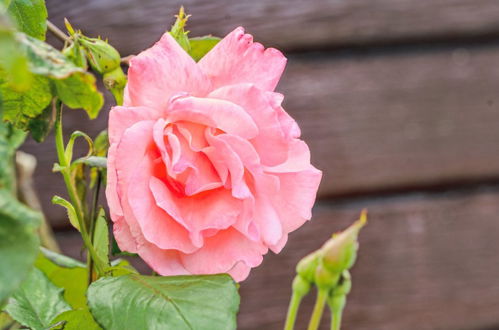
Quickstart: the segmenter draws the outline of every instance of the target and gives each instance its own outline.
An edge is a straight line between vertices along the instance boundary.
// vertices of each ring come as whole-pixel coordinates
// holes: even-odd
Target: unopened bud
[[[316,285],[319,290],[322,289],[331,289],[336,286],[340,277],[340,274],[335,273],[331,272],[324,267],[324,265],[320,264],[316,267],[314,280]]]
[[[292,285],[292,289],[294,294],[295,294],[300,298],[305,296],[310,290],[311,286],[310,282],[309,282],[299,275],[296,275],[294,279]]]
[[[103,75],[103,82],[106,89],[110,90],[115,98],[118,105],[123,105],[123,93],[127,80],[126,76],[120,66],[119,66],[112,71],[108,72]]]
[[[311,283],[314,281],[315,271],[319,263],[320,251],[314,251],[300,260],[296,267],[296,272],[304,279]]]
[[[99,38],[90,38],[83,36],[79,36],[77,39],[83,48],[87,57],[89,63],[92,68],[97,72],[102,74],[113,71],[120,66],[120,62],[121,60],[119,52],[115,48],[105,41]]]
[[[322,261],[325,267],[332,273],[340,274],[344,271],[352,267],[355,262],[358,248],[358,242],[357,240],[359,231],[366,223],[367,219],[367,215],[364,209],[361,214],[360,219],[344,231],[335,235],[323,245],[321,249],[323,253]]]

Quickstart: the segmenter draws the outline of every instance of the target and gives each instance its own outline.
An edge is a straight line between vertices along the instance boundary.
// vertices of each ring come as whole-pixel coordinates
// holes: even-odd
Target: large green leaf
[[[189,53],[193,59],[197,62],[217,44],[221,39],[210,35],[210,36],[199,37],[191,38],[189,40],[190,46]]]
[[[230,276],[225,274],[215,275],[189,276],[158,277],[135,275],[131,274],[118,277],[104,277],[93,283],[89,288],[87,295],[91,311],[98,323],[105,329],[164,329],[202,329],[206,330],[213,329],[236,329],[236,316],[239,306],[239,297],[237,292],[236,285]]]
[[[47,27],[46,21],[48,15],[44,0],[11,0],[8,6],[8,13],[15,23],[15,24],[19,30],[29,35],[38,39],[44,40]]]
[[[36,230],[41,221],[41,215],[29,209],[18,201],[11,193],[5,189],[0,189],[0,304],[8,296],[17,289],[32,267],[35,260],[38,249],[39,242]]]
[[[48,280],[48,278],[39,270],[34,268],[27,279],[9,300],[8,304],[5,309],[11,317],[23,325],[29,327],[34,330],[42,330],[47,328],[51,325],[51,321],[58,315],[63,312],[70,310],[70,306],[66,303],[62,297],[62,289],[58,288]]]
[[[36,259],[35,266],[44,273],[51,282],[58,287],[64,289],[64,299],[74,308],[86,308],[86,299],[85,295],[87,287],[88,273],[84,265],[79,262],[68,257],[51,252],[48,255],[46,249],[44,252],[40,253]]]

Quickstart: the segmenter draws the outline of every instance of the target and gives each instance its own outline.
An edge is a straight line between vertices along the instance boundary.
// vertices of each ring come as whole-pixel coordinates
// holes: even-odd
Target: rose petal
[[[250,34],[245,34],[243,27],[238,27],[217,44],[214,48],[201,59],[198,64],[202,71],[211,79],[214,88],[226,85],[230,85],[240,83],[252,83],[262,90],[273,91],[278,82],[286,64],[286,59],[281,52],[273,48],[264,49],[262,45],[258,43],[253,43],[253,38]]]
[[[166,109],[170,97],[179,92],[186,92],[193,95],[202,96],[206,95],[211,88],[211,83],[202,72],[195,62],[167,32],[162,37],[154,46],[134,57],[130,62],[128,73],[128,80],[124,102],[124,106],[146,106],[162,110]]]
[[[181,255],[182,262],[187,270],[192,273],[197,274],[201,273],[208,274],[224,273],[234,269],[237,270],[240,266],[236,266],[237,263],[242,262],[249,267],[256,267],[262,262],[263,256],[268,250],[264,245],[251,241],[240,233],[230,228],[220,232],[216,235],[206,239],[203,247],[194,253]]]
[[[183,121],[187,121],[204,125],[218,128],[228,133],[234,134],[246,138],[252,138],[258,135],[258,128],[250,116],[239,106],[230,102],[221,100],[205,98],[189,97],[179,97],[174,99],[169,106],[168,119],[170,122]]]
[[[258,153],[262,163],[269,166],[276,165],[282,162],[286,159],[289,140],[282,130],[281,123],[278,117],[278,112],[272,107],[272,103],[268,96],[268,93],[257,88],[252,84],[239,84],[222,87],[210,93],[209,97],[230,101],[239,105],[252,117],[258,128],[259,134],[250,140],[254,146]]]

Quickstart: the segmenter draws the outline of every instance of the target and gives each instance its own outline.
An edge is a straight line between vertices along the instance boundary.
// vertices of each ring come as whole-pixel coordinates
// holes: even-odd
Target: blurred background
[[[240,25],[266,46],[280,48],[288,58],[288,67],[277,90],[285,94],[285,108],[300,124],[304,139],[312,149],[312,163],[325,172],[312,220],[292,235],[282,254],[268,256],[241,286],[242,303],[239,318],[240,329],[278,329],[283,327],[296,261],[318,247],[334,232],[344,228],[357,218],[361,208],[368,207],[369,223],[360,236],[360,256],[353,270],[353,290],[349,296],[343,329],[449,329],[486,330],[499,329],[499,0],[262,0],[242,1],[220,0],[47,0],[50,21],[62,28],[64,16],[88,35],[105,37],[125,56],[151,46],[172,23],[181,4],[192,16],[187,25],[192,37],[208,34],[223,36]],[[45,210],[65,253],[81,258],[81,240],[70,226],[63,209],[50,203],[51,196],[65,192],[61,176],[50,172],[56,153],[51,137],[41,145],[29,140],[23,149],[37,156],[36,186]],[[104,109],[99,120],[89,122],[82,111],[67,111],[65,128],[68,133],[79,128],[93,136],[106,127],[108,110]],[[299,317],[297,329],[304,328],[308,320],[314,297],[308,297]],[[59,49],[63,45],[56,39],[48,40]]]

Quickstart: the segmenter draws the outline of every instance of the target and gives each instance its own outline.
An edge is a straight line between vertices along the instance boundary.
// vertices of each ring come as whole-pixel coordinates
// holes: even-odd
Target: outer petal
[[[124,104],[126,106],[146,106],[158,109],[166,109],[170,97],[179,92],[186,92],[193,95],[202,96],[206,94],[210,89],[210,81],[205,77],[200,69],[193,60],[170,35],[169,33],[165,33],[159,41],[152,47],[134,57],[130,62],[128,73],[128,83],[126,89]]]
[[[270,91],[274,90],[282,74],[286,63],[286,59],[281,52],[273,48],[264,49],[262,45],[258,43],[253,43],[253,38],[250,34],[245,34],[243,28],[238,27],[221,41],[207,54],[198,62],[199,66],[206,75],[211,79],[214,88],[226,85],[241,83],[252,83],[262,90]]]
[[[245,279],[246,272],[241,272],[240,265],[236,266],[239,262],[243,262],[247,267],[256,267],[262,262],[263,256],[269,250],[263,245],[249,240],[240,233],[233,229],[227,229],[210,238],[206,239],[204,246],[194,253],[181,256],[182,262],[187,270],[194,274],[212,274],[228,272],[232,270],[237,278],[233,278],[237,281],[241,281]]]
[[[147,120],[154,120],[161,117],[162,113],[156,109],[145,107],[132,107],[116,106],[111,109],[109,116],[108,127],[109,138],[110,144],[117,143],[126,129],[130,127],[134,124],[140,121]]]
[[[144,241],[138,253],[143,260],[154,270],[159,274],[163,276],[188,275],[190,274],[185,268],[181,262],[180,257],[180,252],[173,250],[163,250],[152,244],[146,241]]]

